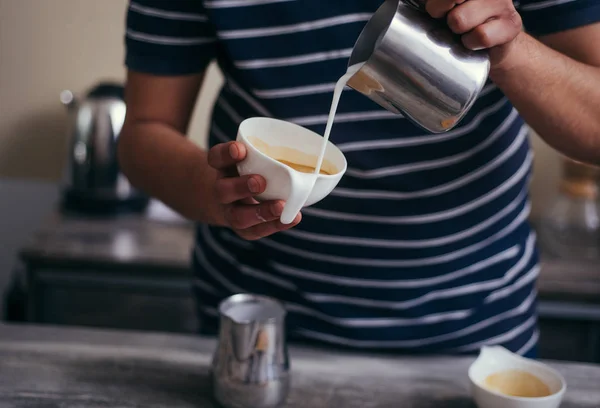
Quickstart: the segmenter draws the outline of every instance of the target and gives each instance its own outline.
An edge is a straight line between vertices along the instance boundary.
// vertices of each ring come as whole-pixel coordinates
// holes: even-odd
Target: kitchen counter
[[[198,328],[191,291],[191,270],[190,266],[194,227],[192,223],[180,217],[157,201],[144,214],[126,214],[114,216],[95,216],[54,212],[22,248],[19,254],[26,267],[21,290],[24,294],[16,308],[24,319],[10,319],[32,322],[182,332],[196,332]]]
[[[208,371],[215,344],[214,339],[189,336],[116,331],[9,325],[0,326],[0,407],[59,407],[63,408],[138,407],[217,407],[211,400]],[[474,358],[442,357],[418,357],[347,354],[329,350],[290,347],[293,388],[286,406],[290,408],[342,407],[347,408],[379,407],[432,408],[474,408],[468,393],[467,368]],[[562,408],[599,408],[600,392],[598,385],[600,366],[568,363],[550,363],[565,376],[568,386]]]
[[[152,221],[146,216],[126,216],[114,218],[98,218],[75,216],[66,216],[56,212],[22,250],[22,256],[26,261],[34,263],[41,260],[46,263],[65,262],[73,264],[84,262],[88,265],[118,265],[126,268],[131,265],[133,271],[169,270],[177,274],[185,274],[189,273],[190,253],[193,243],[194,233],[192,224],[184,222],[174,223]],[[538,283],[540,299],[600,303],[600,264],[581,262],[573,263],[542,255],[542,267]]]
[[[35,183],[21,180],[0,184],[1,188],[7,184],[12,187],[8,201],[11,205],[4,217],[17,233],[3,229],[4,240],[12,243],[14,250],[12,260],[18,257],[21,262],[0,271],[0,310],[5,320],[155,330],[196,332],[199,324],[194,313],[194,306],[190,291],[190,259],[194,230],[192,223],[180,217],[161,203],[153,199],[144,213],[98,216],[59,212],[59,190],[55,183]],[[19,238],[23,233],[14,227],[21,219],[25,209],[43,203],[47,211],[43,219],[35,218],[35,225],[25,231],[27,236]]]
[[[551,300],[585,301],[592,303],[600,304],[600,264],[592,262],[571,262],[555,258],[549,255],[545,254],[542,247],[540,278],[538,280],[538,289],[540,294],[540,298]]]
[[[93,217],[55,212],[43,222],[20,252],[26,267],[16,280],[19,284],[8,296],[11,307],[10,320],[43,323],[186,333],[196,332],[201,324],[196,318],[194,299],[191,292],[190,252],[193,245],[194,225],[184,220],[161,216],[151,209],[147,214],[112,217]],[[570,263],[543,256],[541,276],[538,281],[541,341],[540,355],[547,358],[573,361],[600,362],[600,264]],[[43,201],[43,194],[36,196],[31,192],[31,200]],[[30,185],[30,189],[42,192],[37,186]]]
[[[147,212],[142,214],[130,214],[111,217],[79,215],[54,212],[31,238],[21,251],[21,257],[28,262],[42,261],[47,264],[66,262],[73,264],[84,263],[88,265],[131,267],[132,270],[168,270],[187,275],[190,267],[190,252],[192,248],[194,230],[192,222],[177,219],[173,221],[152,219]]]
[[[0,178],[0,294],[4,293],[6,287],[10,284],[12,271],[18,266],[18,254],[20,249],[35,232],[52,211],[58,199],[59,193],[56,184],[40,181],[28,181]],[[0,316],[4,315],[5,311],[4,304],[0,301]]]

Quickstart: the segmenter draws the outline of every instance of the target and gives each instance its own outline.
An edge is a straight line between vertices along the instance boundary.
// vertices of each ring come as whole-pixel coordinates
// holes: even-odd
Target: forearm
[[[196,221],[218,224],[223,223],[212,194],[216,171],[209,166],[207,160],[207,153],[174,129],[165,124],[153,122],[133,122],[125,125],[119,141],[118,152],[121,169],[133,185],[150,195],[157,198],[187,218]]]
[[[491,78],[508,97],[526,121],[547,143],[566,155],[578,160],[594,163],[600,163],[600,68],[582,63],[554,50],[528,35],[523,33],[515,41],[512,48],[498,68],[491,70]]]

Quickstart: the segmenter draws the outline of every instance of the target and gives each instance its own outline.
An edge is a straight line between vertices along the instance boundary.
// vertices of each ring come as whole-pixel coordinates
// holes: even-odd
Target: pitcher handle
[[[425,12],[426,12],[425,3],[421,0],[402,0],[404,3],[417,9],[418,10]]]
[[[280,218],[281,223],[285,225],[292,223],[307,201],[315,185],[318,175],[309,173],[301,174],[295,171],[290,171],[289,173],[291,182],[290,185],[290,194],[284,206],[284,208]]]

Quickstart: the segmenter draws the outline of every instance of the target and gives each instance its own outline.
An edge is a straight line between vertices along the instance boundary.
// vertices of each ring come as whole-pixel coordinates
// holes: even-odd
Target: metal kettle
[[[69,114],[69,139],[68,158],[63,180],[64,206],[68,209],[86,212],[104,212],[141,211],[145,209],[149,201],[148,197],[133,187],[119,169],[116,150],[118,138],[124,123],[126,112],[126,105],[124,99],[124,86],[116,83],[101,82],[88,91],[84,99],[78,101],[71,90],[63,90],[60,95],[60,101],[67,107]]]

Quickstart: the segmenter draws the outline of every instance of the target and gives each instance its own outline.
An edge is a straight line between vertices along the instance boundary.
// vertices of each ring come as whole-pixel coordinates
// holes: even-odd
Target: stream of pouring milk
[[[364,62],[352,65],[348,68],[346,73],[338,80],[334,89],[332,104],[330,110],[321,148],[314,174],[318,175],[320,172],[322,164],[325,154],[328,141],[333,124],[334,119],[342,92],[350,79],[355,74],[361,69],[364,64]]]

